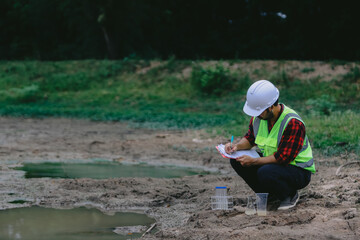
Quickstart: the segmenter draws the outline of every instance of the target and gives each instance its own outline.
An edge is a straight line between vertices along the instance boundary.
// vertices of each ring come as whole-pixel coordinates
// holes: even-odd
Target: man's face
[[[267,108],[269,109],[264,110],[258,117],[263,120],[268,120],[272,118],[273,118],[274,115],[271,108]]]

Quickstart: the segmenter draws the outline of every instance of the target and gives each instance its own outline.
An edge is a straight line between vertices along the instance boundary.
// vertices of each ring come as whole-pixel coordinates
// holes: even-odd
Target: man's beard
[[[268,114],[267,112],[266,116],[263,117],[263,118],[259,116],[260,119],[264,120],[268,120],[272,118],[273,118],[274,115],[272,110],[271,112],[267,109]]]

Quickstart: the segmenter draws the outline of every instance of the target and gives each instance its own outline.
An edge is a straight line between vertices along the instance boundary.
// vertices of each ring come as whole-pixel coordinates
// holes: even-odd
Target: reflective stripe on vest
[[[292,113],[288,113],[285,117],[281,123],[280,128],[278,135],[278,147],[281,140],[284,129],[286,127],[285,125],[287,122],[289,118],[295,118],[302,122],[304,124],[303,120],[301,118],[298,114]],[[296,165],[302,168],[310,167],[312,166],[314,162],[313,158],[311,158],[308,162],[304,163],[301,163],[297,162]],[[308,138],[306,134],[305,136],[305,140],[302,148],[298,154],[299,154],[308,148],[309,144]]]

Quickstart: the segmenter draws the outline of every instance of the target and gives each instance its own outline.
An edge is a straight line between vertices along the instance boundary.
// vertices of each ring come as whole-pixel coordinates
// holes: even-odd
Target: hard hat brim
[[[250,116],[255,117],[259,116],[263,111],[267,109],[267,107],[266,107],[263,109],[259,109],[259,110],[251,108],[248,104],[247,100],[246,103],[244,105],[243,110],[246,114]]]

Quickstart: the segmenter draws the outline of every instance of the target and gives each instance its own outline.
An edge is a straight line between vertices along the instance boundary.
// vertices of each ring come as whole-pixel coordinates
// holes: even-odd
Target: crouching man
[[[270,82],[266,80],[260,80],[251,85],[247,92],[247,98],[243,110],[247,115],[252,117],[250,121],[248,132],[237,144],[226,144],[225,149],[229,154],[235,151],[249,149],[257,145],[261,152],[262,156],[258,158],[253,158],[249,156],[242,156],[236,159],[231,159],[230,162],[233,168],[256,193],[269,193],[269,198],[278,198],[281,202],[278,210],[284,210],[292,208],[296,205],[299,199],[298,190],[307,186],[311,179],[311,174],[316,172],[311,147],[306,134],[304,122],[296,112],[285,105],[278,102],[279,96],[279,90]]]

